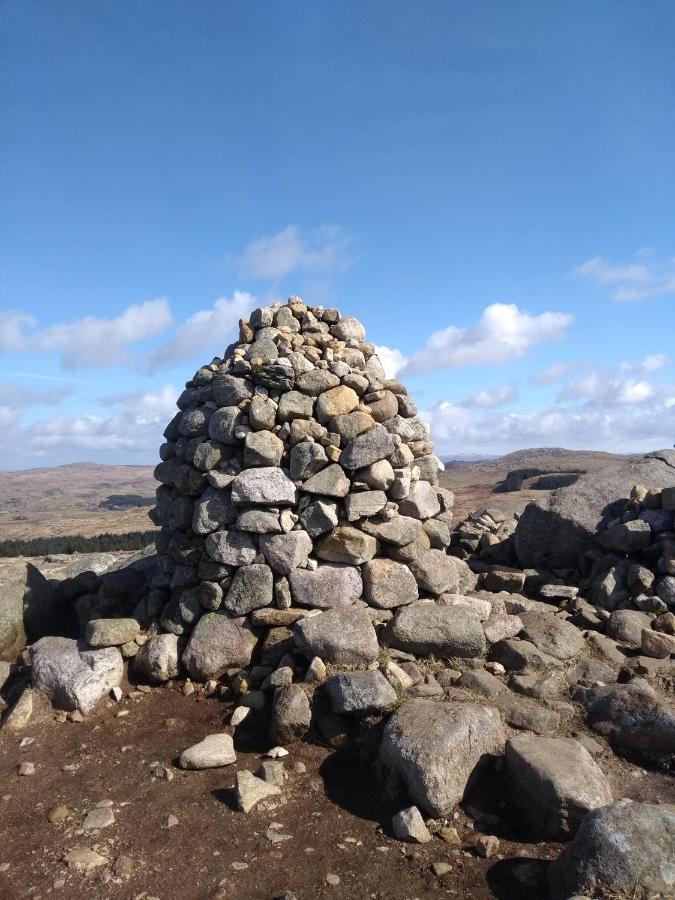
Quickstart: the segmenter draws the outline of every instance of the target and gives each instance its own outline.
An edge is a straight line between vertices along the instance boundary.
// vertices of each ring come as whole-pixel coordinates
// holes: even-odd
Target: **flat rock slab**
[[[259,802],[274,796],[278,796],[281,792],[280,788],[257,777],[247,770],[237,772],[235,791],[238,808],[245,813],[250,812],[255,806]]]
[[[384,640],[390,646],[421,656],[435,655],[449,658],[454,657],[472,658],[483,654],[486,647],[485,635],[479,618],[468,610],[453,607],[441,606],[431,603],[418,603],[400,609],[386,628]]]
[[[377,636],[366,609],[331,609],[318,615],[300,620],[294,627],[294,640],[297,647],[309,660],[317,656],[327,663],[346,666],[365,667],[378,658],[379,650]]]
[[[33,686],[47,696],[54,706],[70,711],[77,710],[84,714],[90,712],[111,688],[120,684],[123,676],[123,659],[119,651],[114,647],[80,653],[75,640],[53,636],[42,638],[31,646],[32,674]]]
[[[603,897],[672,896],[675,888],[675,867],[673,863],[673,848],[675,844],[675,805],[639,803],[624,799],[591,812],[583,819],[575,838],[549,867],[548,874],[552,900],[565,900],[573,896]]]
[[[532,611],[525,611],[519,617],[523,626],[519,636],[534,644],[541,651],[560,660],[567,660],[579,655],[585,650],[586,645],[581,631],[573,625],[551,613],[543,613]]]
[[[387,679],[378,671],[367,672],[341,673],[331,677],[325,684],[334,712],[338,714],[351,714],[359,716],[366,716],[388,709],[397,703],[397,693]]]
[[[519,735],[508,740],[506,746],[506,775],[512,787],[511,796],[540,835],[553,840],[565,839],[576,832],[584,816],[593,809],[610,804],[613,798],[609,784],[602,771],[585,748],[572,738],[543,737],[531,735]]]
[[[299,606],[322,609],[350,606],[361,596],[363,589],[361,572],[358,567],[341,564],[321,564],[314,570],[296,569],[289,573],[289,582],[293,602]]]
[[[282,506],[293,505],[296,500],[296,489],[294,484],[280,468],[271,466],[248,469],[236,476],[232,483],[231,492],[232,502],[237,505],[253,505]]]
[[[207,736],[200,742],[186,749],[180,756],[179,765],[182,769],[199,770],[229,765],[237,761],[232,738],[228,733],[218,733]]]
[[[120,646],[134,639],[140,631],[140,624],[136,619],[130,618],[91,619],[85,626],[84,636],[89,646],[96,647]]]
[[[517,695],[509,691],[498,696],[495,701],[505,720],[512,727],[533,732],[537,734],[547,734],[557,729],[560,725],[560,717],[558,713],[534,700]]]
[[[220,677],[229,667],[244,666],[250,663],[256,639],[243,618],[233,618],[222,612],[211,612],[203,615],[192,632],[182,657],[183,664],[191,677],[200,680]]]
[[[434,817],[445,816],[460,802],[491,755],[502,755],[505,737],[498,710],[482,705],[457,702],[449,703],[417,699],[405,703],[394,713],[385,726],[379,755],[383,763],[403,783],[411,800]]]
[[[574,697],[586,707],[588,724],[596,731],[604,736],[613,746],[625,749],[633,749],[640,752],[675,753],[675,705],[670,700],[658,701],[654,694],[639,686],[628,683],[575,689]]]

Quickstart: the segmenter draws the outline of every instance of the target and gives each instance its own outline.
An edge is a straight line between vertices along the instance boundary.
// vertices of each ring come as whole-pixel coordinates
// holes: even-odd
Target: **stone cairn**
[[[162,527],[157,542],[161,570],[146,601],[144,617],[185,642],[181,663],[193,679],[214,679],[233,667],[248,665],[261,630],[270,629],[262,642],[262,660],[279,659],[283,652],[269,653],[271,647],[294,648],[289,627],[324,610],[349,610],[342,624],[375,638],[373,628],[391,620],[394,610],[425,598],[432,600],[459,587],[458,562],[447,555],[454,495],[437,485],[440,468],[425,424],[416,415],[416,407],[401,382],[388,378],[360,322],[333,309],[313,308],[292,296],[287,304],[257,309],[240,326],[239,342],[228,347],[224,356],[199,369],[177,401],[179,410],[166,429],[155,474],[160,483],[153,520]],[[377,641],[371,641],[366,657],[333,650],[323,663],[372,663],[377,655]],[[306,645],[308,627],[297,629],[295,645]]]

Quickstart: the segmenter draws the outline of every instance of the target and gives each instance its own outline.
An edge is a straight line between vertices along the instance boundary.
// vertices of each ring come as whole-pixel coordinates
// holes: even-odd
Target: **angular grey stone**
[[[313,548],[312,540],[306,531],[296,530],[285,534],[262,536],[259,540],[259,548],[269,565],[276,573],[285,575],[290,573],[299,566],[304,567]]]
[[[398,415],[393,417],[384,424],[387,429],[390,433],[399,435],[405,442],[418,441],[424,441],[428,439],[429,432],[424,422],[416,417],[412,418],[404,418]]]
[[[548,874],[552,900],[567,900],[574,895],[584,895],[598,897],[672,896],[675,885],[675,869],[672,862],[675,843],[675,804],[656,805],[623,799],[592,811],[584,817],[575,838],[549,867]]]
[[[294,630],[294,640],[297,647],[309,661],[318,655],[325,663],[343,666],[366,667],[378,657],[379,649],[376,634],[367,612],[363,609],[332,609],[315,616],[305,618],[296,623]]]
[[[397,700],[397,695],[395,690],[383,675],[378,671],[339,673],[328,679],[325,684],[334,712],[338,714],[351,714],[361,716],[366,716],[383,711],[394,705]]]
[[[203,740],[182,752],[179,758],[179,765],[181,769],[199,770],[230,765],[237,761],[232,738],[228,733],[218,733],[206,736]]]
[[[302,491],[308,493],[340,498],[344,497],[349,493],[350,487],[350,482],[340,465],[336,464],[331,464],[314,475],[302,484]]]
[[[291,479],[295,481],[309,479],[328,465],[328,459],[322,445],[315,442],[304,441],[296,444],[291,450],[289,462]]]
[[[327,609],[352,605],[361,596],[363,589],[361,573],[358,567],[339,564],[321,564],[314,570],[296,569],[289,573],[288,579],[294,604],[303,607]]]
[[[446,658],[457,657],[470,658],[484,654],[486,646],[485,638],[481,623],[477,616],[467,610],[428,603],[419,603],[400,608],[393,619],[387,626],[385,633],[386,643],[398,649],[422,656],[433,655]]]
[[[256,642],[256,638],[247,625],[244,618],[232,618],[225,612],[212,612],[203,615],[192,632],[182,657],[183,664],[191,677],[200,680],[219,677],[229,668],[249,665]]]
[[[365,563],[362,568],[364,587],[364,600],[373,606],[383,609],[390,609],[415,602],[418,598],[418,590],[416,580],[406,565],[390,559],[378,558]]]
[[[432,841],[432,836],[428,829],[420,812],[416,806],[412,806],[399,812],[392,817],[392,830],[395,837],[400,840],[413,843],[428,843]]]
[[[521,613],[519,617],[523,626],[520,637],[531,642],[539,649],[545,653],[561,660],[567,660],[579,655],[587,648],[581,633],[575,626],[551,613],[541,613],[532,611]]]
[[[675,704],[670,700],[659,701],[651,690],[644,690],[640,685],[628,683],[574,689],[573,696],[586,708],[588,724],[607,739],[612,746],[623,749],[630,749],[645,753],[649,752],[671,754],[675,753]]]
[[[244,616],[256,609],[272,605],[273,600],[273,574],[269,565],[257,564],[239,567],[233,577],[223,603],[224,608],[235,616]]]
[[[243,531],[259,534],[278,534],[282,531],[279,519],[279,513],[264,509],[253,508],[244,510],[240,513],[236,523],[236,530]]]
[[[443,551],[431,549],[409,562],[409,567],[422,590],[427,591],[437,596],[446,592],[456,593],[459,589],[459,579],[457,569],[452,558]]]
[[[253,389],[249,382],[242,378],[229,375],[218,375],[211,381],[211,387],[213,399],[218,407],[237,407],[239,403],[252,397]]]
[[[251,361],[254,360],[260,360],[263,365],[275,362],[279,357],[279,353],[276,345],[273,340],[257,338],[251,345],[246,353],[246,359]]]
[[[449,525],[445,522],[434,518],[430,518],[423,522],[423,529],[430,541],[431,548],[436,549],[445,550],[449,545],[451,541],[451,530]]]
[[[232,503],[239,505],[254,505],[279,506],[294,505],[296,498],[296,489],[293,483],[279,467],[261,467],[242,471],[232,482]]]
[[[12,661],[25,646],[27,641],[34,641],[58,630],[63,614],[62,604],[57,601],[49,584],[37,568],[31,564],[20,561],[0,565],[0,659]]]
[[[341,454],[340,462],[343,467],[350,470],[354,470],[362,468],[387,457],[396,449],[397,444],[394,438],[383,425],[376,423],[373,427],[349,441]]]
[[[507,723],[515,728],[534,732],[539,735],[547,734],[557,729],[560,725],[560,715],[552,709],[544,706],[532,699],[514,694],[509,691],[499,695],[495,702]]]
[[[33,686],[46,695],[55,706],[68,710],[78,710],[84,714],[89,713],[111,688],[120,684],[124,671],[122,655],[115,647],[79,654],[76,641],[67,638],[45,637],[31,645],[32,677]]]
[[[247,411],[250,427],[255,431],[265,430],[272,431],[276,422],[277,405],[267,398],[256,394],[251,400],[250,404]]]
[[[213,412],[209,419],[208,428],[208,433],[210,438],[222,444],[233,446],[239,445],[240,441],[235,435],[235,431],[241,423],[242,419],[242,412],[238,407],[234,406],[219,408]]]
[[[369,490],[348,494],[345,498],[345,510],[347,521],[352,522],[364,517],[375,515],[383,509],[387,502],[387,497],[383,490]]]
[[[281,396],[277,412],[277,420],[279,423],[290,422],[294,419],[307,419],[312,417],[313,413],[314,402],[312,397],[297,391],[289,391]]]
[[[133,669],[139,679],[144,683],[162,683],[178,676],[180,670],[178,648],[178,636],[171,633],[163,633],[152,636],[146,643],[142,645],[133,661]]]
[[[338,377],[327,370],[323,369],[315,369],[299,376],[296,381],[296,387],[301,391],[314,397],[339,385],[341,380]]]
[[[242,812],[247,813],[259,802],[270,797],[279,795],[282,791],[278,786],[270,784],[255,776],[250,772],[246,770],[237,771],[236,778],[236,784],[235,791],[238,807]]]
[[[462,673],[457,682],[458,686],[465,689],[485,697],[490,698],[496,697],[507,689],[503,682],[486,670],[479,669],[475,670],[469,669]]]
[[[277,690],[274,695],[270,728],[270,739],[276,744],[286,744],[301,739],[308,732],[311,722],[311,710],[308,697],[304,690],[297,684],[290,684]]]
[[[559,659],[544,652],[528,641],[511,638],[501,640],[494,644],[490,653],[491,660],[499,662],[508,670],[517,670],[557,668],[562,667],[562,663]]]
[[[629,555],[644,549],[649,546],[651,539],[651,529],[646,521],[636,519],[624,523],[616,524],[600,534],[598,538],[600,544],[608,550]]]
[[[195,505],[192,520],[192,529],[196,534],[205,535],[213,532],[220,528],[234,523],[238,515],[238,509],[231,503],[230,492],[211,487],[207,487]]]
[[[430,518],[438,514],[441,510],[436,490],[432,485],[425,481],[417,481],[412,484],[406,498],[399,502],[399,512],[404,515],[423,520]]]
[[[359,341],[365,340],[365,330],[363,326],[356,317],[348,316],[344,316],[335,324],[331,325],[330,332],[340,340],[346,341],[352,339]]]
[[[318,499],[311,502],[301,513],[299,521],[309,535],[313,538],[330,530],[337,525],[338,521],[337,505],[334,502]]]
[[[314,550],[316,556],[320,559],[335,562],[359,565],[372,559],[376,554],[378,547],[376,539],[355,527],[343,524],[336,527],[329,535],[318,542]]]
[[[216,562],[231,566],[249,565],[257,554],[256,539],[251,534],[231,529],[227,531],[219,531],[208,535],[205,541],[205,549],[208,556]]]
[[[390,771],[402,781],[411,799],[420,807],[434,817],[444,816],[450,813],[472,787],[483,766],[492,755],[502,755],[505,739],[499,712],[489,707],[461,702],[445,703],[430,700],[414,699],[404,703],[389,720],[385,727],[380,750],[380,759]]]
[[[99,647],[118,646],[133,640],[140,631],[140,624],[135,618],[119,618],[117,619],[100,619],[90,620],[85,627],[84,637],[90,647]]]
[[[397,515],[389,519],[374,518],[361,522],[360,526],[362,530],[384,542],[399,547],[406,546],[416,540],[422,530],[422,524],[418,519]]]
[[[642,630],[651,627],[652,615],[634,610],[624,609],[626,610],[616,610],[611,613],[606,625],[606,634],[618,641],[635,646],[640,646]]]
[[[181,416],[178,423],[178,429],[181,435],[190,437],[205,434],[207,430],[211,410],[203,408],[187,409]]]
[[[349,441],[373,427],[376,423],[370,414],[363,411],[358,410],[347,414],[332,417],[329,422],[330,431],[338,434],[344,443]]]
[[[244,449],[244,467],[280,466],[284,448],[283,441],[270,431],[251,431],[246,435]]]
[[[195,467],[203,471],[207,471],[211,470],[221,461],[223,454],[222,449],[218,443],[214,441],[208,440],[198,445],[193,454],[193,463]]]
[[[571,738],[543,737],[532,735],[519,735],[509,739],[506,745],[505,772],[512,789],[511,797],[540,835],[551,840],[563,839],[575,834],[584,816],[592,810],[610,804],[613,799],[610,786],[604,774],[587,750],[577,741]]]
[[[390,489],[394,482],[396,477],[391,463],[387,460],[383,459],[369,465],[364,468],[357,471],[354,476],[354,481],[365,484],[372,491],[380,490],[385,491]]]

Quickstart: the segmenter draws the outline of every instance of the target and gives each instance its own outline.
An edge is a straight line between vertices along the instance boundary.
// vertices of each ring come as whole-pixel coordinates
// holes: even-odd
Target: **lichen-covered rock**
[[[365,668],[377,658],[379,651],[377,637],[369,616],[364,609],[332,609],[315,616],[302,619],[294,626],[294,638],[297,648],[309,661],[317,656],[327,663],[342,666],[360,667]]]
[[[220,677],[229,667],[244,666],[250,663],[256,639],[242,618],[232,618],[227,614],[219,612],[210,612],[203,615],[192,632],[182,657],[182,661],[189,675],[198,680]]]
[[[480,620],[475,614],[463,608],[441,606],[431,603],[418,603],[400,608],[387,627],[384,639],[390,646],[422,656],[455,657],[474,657],[484,654],[486,646],[485,637]]]

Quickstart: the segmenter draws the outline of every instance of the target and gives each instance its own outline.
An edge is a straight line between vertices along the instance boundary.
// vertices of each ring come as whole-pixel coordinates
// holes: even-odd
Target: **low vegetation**
[[[78,535],[0,541],[0,557],[30,556],[34,557],[55,554],[64,554],[139,550],[153,542],[157,532],[154,530],[128,532],[123,534],[107,533],[86,537]]]

